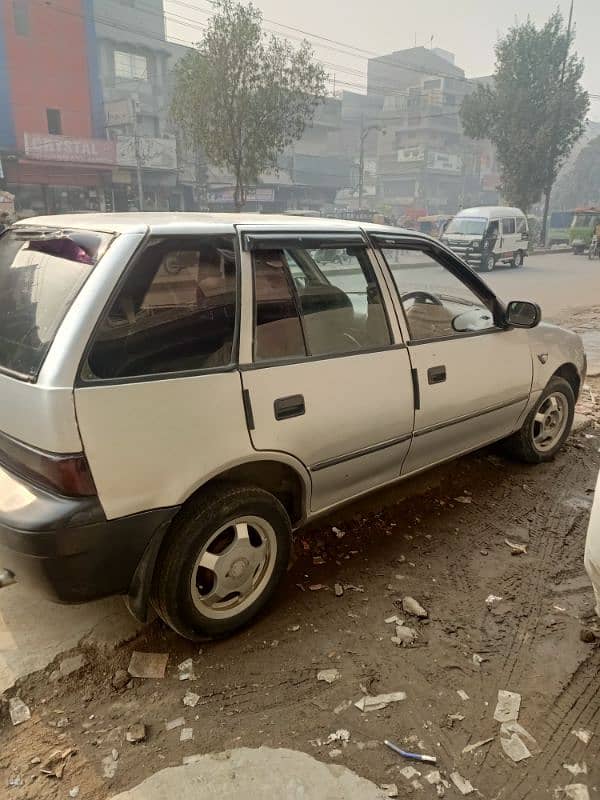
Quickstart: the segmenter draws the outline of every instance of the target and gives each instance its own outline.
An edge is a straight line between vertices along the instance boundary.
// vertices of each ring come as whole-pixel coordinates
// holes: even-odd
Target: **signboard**
[[[430,169],[453,174],[461,174],[463,165],[462,156],[455,154],[449,154],[433,151],[429,151],[427,155],[427,167]]]
[[[397,153],[397,158],[398,162],[407,163],[424,161],[425,157],[425,148],[420,144],[419,146],[400,148]]]
[[[144,169],[165,170],[177,170],[177,162],[176,143],[175,139],[164,139],[148,137],[138,137],[139,156],[141,165]],[[116,138],[117,158],[117,164],[121,167],[136,167],[137,163],[136,154],[136,142],[134,136],[120,136]]]
[[[107,127],[131,124],[133,122],[132,109],[132,104],[130,99],[121,100],[104,103],[106,122]]]
[[[246,202],[274,202],[274,188],[256,188],[254,189],[248,189]],[[209,193],[209,199],[215,202],[230,203],[234,202],[234,188],[228,188],[226,189],[214,190]]]
[[[116,160],[115,142],[103,139],[81,139],[73,137],[48,134],[24,133],[24,147],[25,155],[31,159],[54,162],[68,162],[78,164],[114,165]]]

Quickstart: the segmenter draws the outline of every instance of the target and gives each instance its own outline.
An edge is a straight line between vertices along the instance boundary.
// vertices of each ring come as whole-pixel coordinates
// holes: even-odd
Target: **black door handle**
[[[282,420],[306,414],[305,413],[305,403],[303,395],[298,394],[278,399],[274,401],[274,412],[276,420]]]
[[[442,365],[429,368],[427,373],[428,377],[428,383],[431,385],[440,383],[445,382],[446,378],[446,369],[445,365]]]

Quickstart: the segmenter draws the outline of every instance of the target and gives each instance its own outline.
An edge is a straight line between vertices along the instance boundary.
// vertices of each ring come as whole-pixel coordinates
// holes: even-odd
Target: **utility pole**
[[[547,179],[545,188],[544,207],[542,222],[541,239],[541,243],[545,248],[547,241],[548,217],[551,192],[554,180],[553,167],[556,156],[557,138],[559,134],[559,129],[562,113],[562,96],[564,88],[565,73],[570,49],[574,0],[571,0],[567,29],[565,53],[563,58],[559,86],[558,104],[549,154],[548,171]]]
[[[373,130],[378,131],[385,135],[386,131],[382,126],[376,124],[365,127],[364,119],[364,115],[361,115],[360,145],[359,156],[358,194],[358,208],[359,214],[362,207],[362,203],[364,187],[364,155],[365,143],[369,133]]]
[[[134,146],[134,152],[136,165],[137,181],[138,205],[140,211],[144,211],[143,180],[142,173],[143,164],[140,143],[140,138],[138,134],[137,119],[137,102],[136,98],[130,97],[132,122]]]

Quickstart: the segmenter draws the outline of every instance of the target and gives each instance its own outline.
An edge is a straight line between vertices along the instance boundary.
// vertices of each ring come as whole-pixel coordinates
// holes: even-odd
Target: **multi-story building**
[[[17,214],[28,215],[39,213],[102,209],[103,188],[109,182],[115,159],[115,144],[105,139],[102,121],[101,95],[97,67],[93,21],[89,0],[62,0],[60,7],[47,3],[14,0],[0,4],[0,177],[4,188],[15,195]]]
[[[191,178],[186,183],[179,169],[176,139],[169,123],[169,112],[171,81],[170,74],[175,63],[187,50],[166,40],[163,0],[92,0],[99,65],[99,71],[105,114],[105,133],[116,145],[116,164],[107,196],[107,204],[120,211],[133,209],[156,210],[177,210],[193,206]]]

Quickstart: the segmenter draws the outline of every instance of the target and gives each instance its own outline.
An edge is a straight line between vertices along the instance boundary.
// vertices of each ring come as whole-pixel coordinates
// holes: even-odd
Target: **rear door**
[[[409,360],[396,318],[389,313],[390,295],[380,280],[380,269],[359,232],[332,233],[272,234],[245,229],[241,231],[244,308],[253,310],[242,323],[240,362],[243,385],[251,412],[250,431],[255,449],[291,453],[309,468],[312,484],[311,510],[319,510],[397,478],[410,445],[414,415],[414,402]]]

